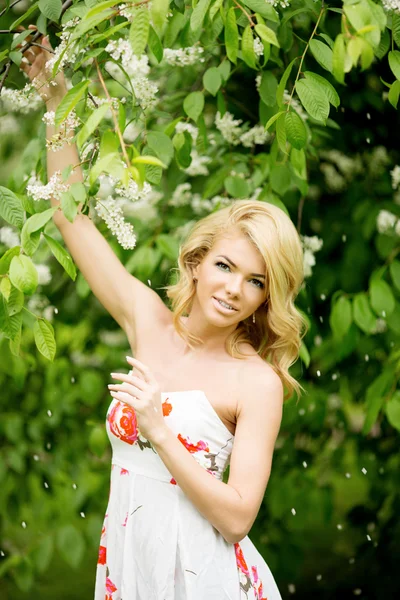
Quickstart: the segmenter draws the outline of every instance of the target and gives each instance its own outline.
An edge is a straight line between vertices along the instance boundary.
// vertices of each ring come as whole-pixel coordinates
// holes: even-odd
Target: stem
[[[2,12],[0,13],[0,17],[1,17],[10,9],[15,5],[19,3],[22,0],[15,0],[11,5],[10,3],[9,7],[4,8]]]
[[[20,31],[18,30],[0,30],[0,34],[9,34],[20,33]]]
[[[245,14],[249,21],[251,27],[254,27],[255,24],[252,19],[250,14],[235,0],[233,0],[234,4]]]
[[[124,158],[127,165],[128,169],[130,168],[130,161],[127,153],[126,148],[118,122],[112,102],[110,95],[106,86],[99,67],[97,60],[95,58],[95,63],[100,82],[102,86],[110,105],[110,109],[112,114],[116,132],[120,141],[121,146]]]
[[[305,199],[303,195],[300,199],[298,210],[297,230],[300,235],[302,217],[302,213],[304,205]]]
[[[55,54],[55,52],[47,47],[44,46],[38,43],[34,42],[31,43],[32,46],[36,46],[42,48],[48,52],[51,53]]]
[[[321,10],[318,17],[316,24],[312,33],[308,41],[301,58],[298,71],[296,77],[289,99],[287,109],[288,113],[294,92],[296,84],[299,78],[301,71],[304,59],[308,49],[311,41],[316,33],[319,23],[325,10],[324,4],[324,0],[322,0]]]
[[[2,79],[0,82],[0,95],[6,79],[10,70],[12,62],[13,61],[9,60],[6,65]]]

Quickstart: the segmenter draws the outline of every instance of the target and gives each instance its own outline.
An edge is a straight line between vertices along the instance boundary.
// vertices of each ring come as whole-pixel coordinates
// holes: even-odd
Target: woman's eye
[[[251,281],[256,282],[256,286],[262,289],[264,288],[264,284],[260,281],[256,279],[252,279]],[[216,265],[217,266],[219,267],[221,264],[223,267],[227,267],[229,270],[229,266],[225,263],[221,262],[217,262]],[[224,269],[223,269],[221,270],[226,270]]]

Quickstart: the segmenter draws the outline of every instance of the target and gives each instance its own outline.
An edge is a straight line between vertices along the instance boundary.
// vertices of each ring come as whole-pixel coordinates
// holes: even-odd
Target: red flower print
[[[131,445],[135,443],[138,437],[137,421],[135,412],[133,408],[125,403],[118,401],[117,400],[111,409],[108,415],[109,426],[112,433],[123,441]]]
[[[195,453],[200,451],[204,451],[209,452],[209,448],[205,442],[200,440],[196,445],[195,445],[188,441],[190,439],[188,438],[184,438],[181,434],[177,434],[179,435],[177,436],[179,440],[186,448],[190,453]]]
[[[162,406],[163,416],[169,416],[169,415],[171,412],[173,407],[172,406],[168,401],[168,399],[162,403]]]
[[[257,583],[258,579],[258,573],[256,565],[251,567],[253,575],[254,583]]]
[[[107,591],[111,594],[117,590],[117,588],[108,576],[106,579],[106,585]]]
[[[262,583],[260,580],[260,584],[257,591],[257,600],[268,600],[268,598],[263,596],[263,588]]]
[[[106,547],[100,545],[99,549],[98,562],[97,564],[100,564],[105,565],[106,563]]]
[[[173,478],[171,478],[170,483],[176,485],[177,484],[175,479]]]
[[[129,476],[129,471],[127,469],[121,468],[120,473],[120,475],[123,475],[128,474]]]
[[[125,527],[127,522],[128,516],[128,512],[126,512],[126,516],[123,524],[121,525]]]
[[[244,574],[250,577],[250,573],[243,555],[243,553],[239,543],[234,543],[236,558],[237,566]]]

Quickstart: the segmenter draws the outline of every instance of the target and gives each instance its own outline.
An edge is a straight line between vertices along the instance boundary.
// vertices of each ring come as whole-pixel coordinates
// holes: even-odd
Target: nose
[[[238,274],[237,276],[231,275],[228,282],[226,284],[226,291],[229,296],[234,297],[238,297],[240,296],[241,286],[242,285],[240,276]]]

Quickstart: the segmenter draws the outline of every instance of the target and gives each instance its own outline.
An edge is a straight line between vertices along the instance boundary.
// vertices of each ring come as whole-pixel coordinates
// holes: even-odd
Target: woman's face
[[[197,278],[196,289],[196,300],[203,312],[211,322],[229,326],[242,321],[254,313],[266,298],[265,281],[266,273],[264,261],[260,253],[242,233],[231,233],[218,239],[201,263],[193,269],[193,276]],[[221,300],[232,306],[234,310],[225,309],[217,300]]]

